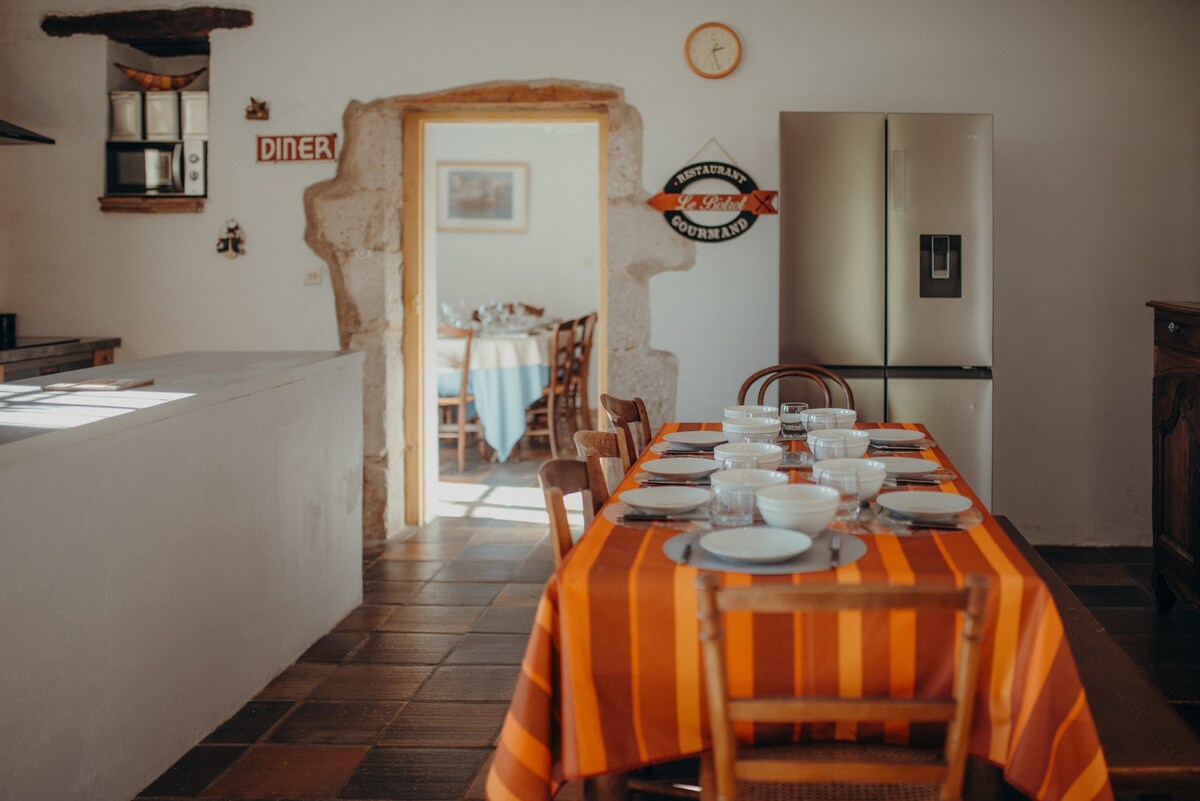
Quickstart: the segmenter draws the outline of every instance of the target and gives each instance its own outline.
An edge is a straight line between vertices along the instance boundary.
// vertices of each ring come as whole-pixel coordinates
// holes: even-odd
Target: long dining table
[[[625,771],[701,753],[709,744],[694,583],[699,569],[667,558],[662,546],[690,523],[624,523],[612,512],[621,491],[638,486],[634,478],[643,462],[660,456],[648,448],[545,586],[485,789],[490,801],[549,801],[563,782]],[[1048,588],[963,479],[957,477],[937,488],[969,498],[983,518],[962,531],[856,534],[868,546],[862,558],[836,568],[785,575],[750,575],[732,570],[718,572],[723,585],[784,582],[957,584],[972,572],[990,577],[992,587],[969,745],[970,755],[999,768],[1008,784],[1033,799],[1112,799],[1106,764],[1079,675]],[[727,623],[733,683],[758,692],[912,696],[947,680],[953,655],[928,645],[919,618],[902,613],[867,631],[860,613],[840,613],[832,626],[803,628],[757,616],[733,616]],[[904,742],[909,732],[901,727],[870,731],[839,726],[834,737],[883,736],[887,742]],[[667,423],[654,439],[679,430],[720,430],[720,424]],[[944,452],[934,445],[916,455],[955,470]],[[928,433],[922,425],[886,424]],[[791,470],[791,481],[804,481],[799,470]],[[787,442],[785,448],[804,450],[801,442]]]

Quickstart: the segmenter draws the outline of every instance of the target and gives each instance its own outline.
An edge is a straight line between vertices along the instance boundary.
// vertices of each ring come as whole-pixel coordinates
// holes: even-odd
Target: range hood
[[[0,119],[0,145],[35,143],[54,144],[55,140]]]

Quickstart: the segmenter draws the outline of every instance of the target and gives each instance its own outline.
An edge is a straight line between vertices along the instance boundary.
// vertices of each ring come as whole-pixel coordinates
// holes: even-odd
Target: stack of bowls
[[[823,438],[837,438],[845,443],[845,457],[852,458],[859,458],[864,456],[870,443],[870,437],[869,432],[846,428],[837,428],[833,429],[821,429],[808,432],[808,442],[815,459],[820,460],[831,458],[838,454],[829,454],[822,452],[819,441]]]
[[[736,420],[759,417],[764,418],[778,417],[779,409],[777,406],[767,405],[731,405],[724,408],[724,419],[731,419]]]
[[[827,527],[833,519],[839,506],[840,494],[835,488],[806,484],[784,484],[763,488],[756,493],[756,505],[764,520],[770,526],[796,530],[815,536]]]
[[[789,479],[786,473],[765,469],[735,469],[733,470],[721,470],[711,474],[710,479],[714,491],[718,491],[721,486],[734,486],[752,489],[756,491],[765,487],[787,484]]]
[[[783,457],[783,448],[776,444],[764,442],[728,442],[717,446],[713,452],[717,464],[724,464],[725,460],[731,458],[738,458],[754,459],[758,469],[774,470],[781,465]]]
[[[739,442],[774,443],[778,440],[781,429],[781,421],[776,417],[747,417],[745,418],[726,418],[723,422],[723,431],[730,443]]]

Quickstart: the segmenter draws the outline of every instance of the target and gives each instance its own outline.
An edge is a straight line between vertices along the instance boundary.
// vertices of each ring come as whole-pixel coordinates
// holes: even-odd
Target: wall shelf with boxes
[[[109,55],[114,75],[109,80],[109,127],[105,145],[105,187],[100,202],[102,211],[143,213],[202,212],[207,194],[208,120],[207,57],[151,58],[123,45],[110,42]]]

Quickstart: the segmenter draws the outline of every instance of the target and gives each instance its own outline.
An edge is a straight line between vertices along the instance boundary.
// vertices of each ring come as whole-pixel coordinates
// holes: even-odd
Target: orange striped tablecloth
[[[585,778],[696,754],[709,746],[693,581],[699,570],[672,563],[661,548],[679,529],[615,524],[600,515],[546,586],[485,790],[489,801],[548,801],[564,780]],[[972,498],[985,520],[968,531],[914,536],[862,535],[869,548],[862,560],[828,571],[780,577],[722,573],[724,584],[788,582],[888,583],[959,583],[968,572],[992,577],[991,608],[970,740],[970,754],[1002,767],[1006,781],[1031,798],[1076,801],[1113,798],[1104,758],[1062,623],[1047,588],[962,479],[941,488]],[[936,625],[908,611],[865,622],[862,613],[843,612],[827,626],[802,631],[785,617],[731,616],[727,626],[733,687],[799,692],[908,695],[949,685],[953,655],[928,643]],[[719,429],[719,424],[668,424],[658,433],[703,428]],[[953,469],[940,447],[920,454]],[[890,728],[877,733],[892,741],[903,741],[908,732]],[[632,488],[636,465],[618,490]],[[853,727],[836,731],[836,736],[854,737]]]

